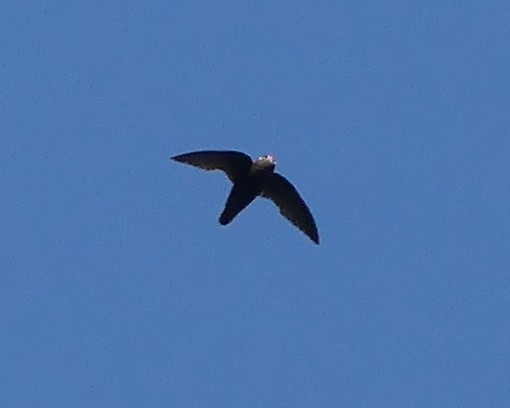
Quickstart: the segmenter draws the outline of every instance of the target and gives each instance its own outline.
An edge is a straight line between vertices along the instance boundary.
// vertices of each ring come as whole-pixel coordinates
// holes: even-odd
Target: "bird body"
[[[227,225],[258,196],[272,200],[279,208],[282,215],[290,221],[310,238],[314,243],[319,244],[319,238],[315,220],[306,204],[292,184],[280,174],[275,172],[276,160],[270,155],[264,155],[253,161],[249,156],[241,152],[233,151],[199,151],[182,154],[171,158],[176,161],[206,170],[223,170],[231,181],[233,185],[226,202],[225,207],[219,218],[220,225]]]

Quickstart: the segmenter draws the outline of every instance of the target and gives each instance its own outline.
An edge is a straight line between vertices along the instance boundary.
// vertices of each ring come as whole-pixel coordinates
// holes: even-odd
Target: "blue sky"
[[[510,407],[510,137],[510,4],[502,1],[361,2],[179,1],[5,2],[0,13],[0,139],[1,181],[0,406],[13,407]],[[322,245],[316,246],[284,220],[270,202],[258,199],[227,228],[216,222],[230,187],[222,173],[207,173],[169,161],[168,156],[199,149],[239,149],[253,156],[270,153],[278,159],[277,169],[295,184],[316,216]]]

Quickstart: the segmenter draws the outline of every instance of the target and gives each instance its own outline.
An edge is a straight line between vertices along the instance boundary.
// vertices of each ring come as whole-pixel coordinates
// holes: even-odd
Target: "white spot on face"
[[[276,163],[276,161],[274,157],[268,154],[261,156],[258,159],[258,161],[269,164],[271,164],[275,165]]]

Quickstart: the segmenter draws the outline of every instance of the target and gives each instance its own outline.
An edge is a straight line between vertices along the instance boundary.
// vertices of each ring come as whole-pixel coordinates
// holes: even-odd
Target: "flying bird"
[[[319,236],[315,221],[308,207],[293,185],[283,176],[274,171],[276,163],[275,159],[270,155],[264,155],[253,161],[247,154],[236,151],[196,151],[171,157],[172,160],[206,170],[220,170],[224,172],[233,184],[225,205],[224,209],[219,218],[219,224],[227,225],[258,196],[269,199],[274,202],[279,209],[281,214],[310,238],[314,243],[319,244]]]

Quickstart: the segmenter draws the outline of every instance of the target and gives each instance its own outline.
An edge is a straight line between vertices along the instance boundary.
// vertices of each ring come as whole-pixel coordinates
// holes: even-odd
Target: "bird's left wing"
[[[248,173],[252,164],[252,159],[247,155],[241,152],[235,151],[196,151],[175,156],[170,159],[206,170],[220,170],[224,171],[232,182],[234,182],[244,175]]]
[[[314,219],[308,207],[293,185],[284,177],[277,173],[269,173],[263,183],[261,196],[272,200],[279,208],[281,214],[290,221],[313,241],[319,245],[319,237],[317,227]]]

